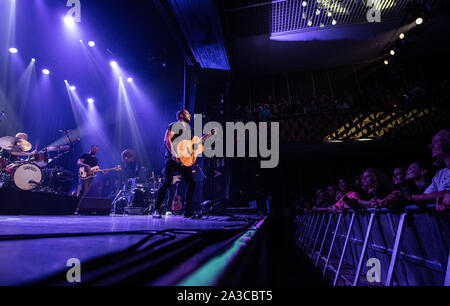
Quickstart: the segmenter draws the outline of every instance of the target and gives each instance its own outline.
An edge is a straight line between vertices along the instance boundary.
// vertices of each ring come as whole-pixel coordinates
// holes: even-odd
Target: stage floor
[[[181,216],[168,216],[161,219],[154,219],[149,216],[127,216],[118,215],[114,216],[0,216],[0,285],[15,285],[32,283],[69,269],[66,265],[69,258],[77,258],[82,263],[112,253],[122,251],[136,244],[144,238],[146,232],[160,231],[174,229],[189,231],[221,230],[226,229],[247,228],[249,223],[244,220],[234,220],[227,217],[205,217],[201,220],[186,219]]]

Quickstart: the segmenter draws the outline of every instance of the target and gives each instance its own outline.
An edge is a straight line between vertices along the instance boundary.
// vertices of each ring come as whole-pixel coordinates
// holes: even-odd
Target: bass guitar
[[[96,177],[98,173],[104,173],[110,171],[120,171],[123,169],[119,166],[115,167],[116,168],[104,169],[100,169],[99,166],[94,166],[96,167],[91,167],[91,171],[90,172],[86,171],[85,167],[80,167],[79,172],[79,177],[83,180]]]

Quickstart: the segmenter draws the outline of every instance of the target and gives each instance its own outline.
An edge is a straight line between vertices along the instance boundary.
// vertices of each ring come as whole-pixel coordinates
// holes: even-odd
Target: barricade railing
[[[297,216],[296,221],[298,223],[296,233],[298,247],[309,256],[312,264],[319,268],[324,276],[330,279],[334,286],[339,285],[383,285],[387,286],[396,285],[406,286],[411,285],[450,285],[450,259],[449,255],[450,235],[450,212],[444,212],[436,213],[434,204],[426,207],[408,206],[400,211],[392,211],[388,209],[369,209],[362,211],[349,210],[342,213],[326,212],[314,212]]]

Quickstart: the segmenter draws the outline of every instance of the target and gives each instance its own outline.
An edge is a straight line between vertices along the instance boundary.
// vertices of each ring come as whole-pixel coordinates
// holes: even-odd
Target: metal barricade
[[[320,212],[298,215],[296,219],[297,225],[297,245],[311,260],[312,264],[319,268],[323,275],[332,281],[334,286],[345,285],[383,285],[388,286],[395,285],[399,286],[430,285],[450,285],[450,259],[449,255],[450,235],[450,212],[436,213],[433,205],[428,205],[426,209],[415,206],[407,206],[403,211],[391,211],[387,209],[370,209],[363,211],[356,211],[350,210],[344,213]]]

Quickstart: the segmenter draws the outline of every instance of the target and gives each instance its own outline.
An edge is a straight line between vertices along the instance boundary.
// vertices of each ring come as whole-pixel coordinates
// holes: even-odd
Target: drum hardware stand
[[[68,144],[70,147],[70,149],[63,153],[68,153],[73,150],[74,144],[79,141],[80,141],[80,138],[75,139],[77,140],[72,140],[69,132],[72,130],[60,130],[58,131],[62,133],[67,137],[68,143]],[[69,161],[67,159],[65,167],[67,170]]]
[[[113,212],[111,213],[115,214],[116,210],[116,206],[119,201],[123,198],[125,198],[121,196],[124,191],[123,188],[119,190],[113,200],[112,203]],[[127,205],[128,207],[128,202]]]
[[[41,192],[42,190],[42,184],[31,180],[27,183],[35,185],[37,187],[34,189],[30,191],[32,192]]]

